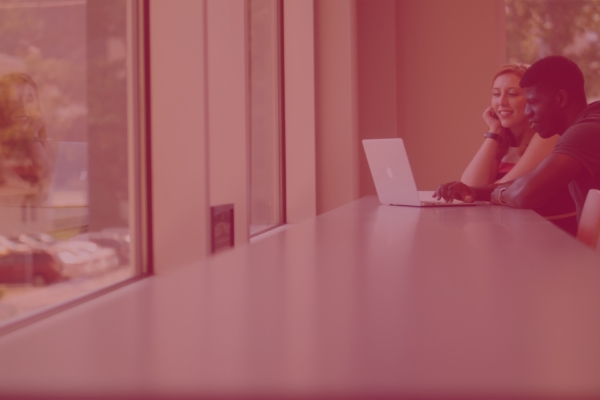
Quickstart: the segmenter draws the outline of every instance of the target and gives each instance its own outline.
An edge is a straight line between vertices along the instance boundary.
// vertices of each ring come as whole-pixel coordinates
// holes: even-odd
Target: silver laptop
[[[400,137],[391,139],[366,139],[362,141],[380,203],[387,205],[396,205],[420,207],[425,206],[471,206],[486,203],[482,202],[467,203],[456,200],[451,203],[433,198],[433,191],[418,191],[414,179],[403,141]]]

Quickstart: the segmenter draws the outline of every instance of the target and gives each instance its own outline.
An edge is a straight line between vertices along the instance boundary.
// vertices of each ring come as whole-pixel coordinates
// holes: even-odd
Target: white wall
[[[284,112],[286,172],[286,219],[288,223],[298,223],[316,215],[316,165],[315,142],[315,79],[314,28],[314,9],[313,0],[283,0],[284,56],[284,86],[285,108]]]
[[[397,137],[396,72],[396,18],[395,14],[396,0],[357,0],[357,48],[358,100],[358,122],[360,139],[386,138]],[[359,145],[360,191],[360,196],[374,195],[376,191],[362,146]]]
[[[150,5],[150,31],[152,154],[152,190],[154,266],[158,274],[178,265],[182,265],[205,256],[208,244],[207,227],[207,175],[206,160],[205,103],[203,29],[204,1],[194,0],[151,0]]]
[[[315,55],[316,131],[317,182],[317,213],[323,213],[359,198],[359,157],[356,56],[356,2],[352,0],[318,0],[315,4]]]
[[[246,25],[246,4],[244,0],[207,0],[207,64],[208,114],[209,206],[234,203],[235,229],[235,243],[242,244],[248,242],[248,196],[249,174],[248,166],[249,146],[249,130],[247,58]]]
[[[441,182],[458,178],[479,145],[485,128],[480,115],[489,102],[491,76],[505,58],[502,0],[379,0],[284,0],[284,50],[287,218],[289,223],[297,223],[374,191],[360,145],[360,138],[399,136],[405,138],[419,188],[429,190]],[[246,6],[245,0],[150,0],[152,110],[154,261],[158,272],[206,256],[209,244],[208,227],[208,206],[226,203],[235,204],[235,243],[242,244],[248,241],[248,134]]]
[[[317,182],[317,213],[325,212],[367,194],[375,193],[360,141],[365,138],[402,137],[406,143],[417,184],[421,190],[433,189],[441,183],[458,178],[480,145],[486,128],[480,115],[490,102],[491,76],[505,61],[504,1],[500,0],[320,0],[315,3],[315,70]]]
[[[481,144],[487,127],[481,117],[485,108],[490,105],[492,76],[505,61],[505,35],[502,17],[504,13],[502,0],[483,1],[477,0],[401,0],[396,3],[396,77],[398,136],[405,139],[407,150],[419,190],[432,190],[441,183],[459,179],[462,172]]]
[[[155,270],[160,273],[206,256],[210,249],[209,222],[209,206],[233,202],[235,211],[235,242],[243,244],[248,240],[247,190],[248,180],[247,161],[248,147],[245,11],[245,0],[152,0],[150,4],[151,54],[152,145],[154,259]]]

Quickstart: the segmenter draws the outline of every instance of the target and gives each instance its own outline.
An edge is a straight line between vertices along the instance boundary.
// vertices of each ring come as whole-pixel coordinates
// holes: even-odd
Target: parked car
[[[12,251],[6,247],[0,247],[0,283],[30,283],[39,286],[53,283],[61,281],[65,279],[60,271],[60,267],[49,253],[40,250],[18,251]]]
[[[11,238],[4,236],[0,236],[0,246],[11,251],[22,252],[27,252],[33,248],[27,244],[22,242],[15,238]]]
[[[92,242],[102,247],[114,249],[118,257],[120,265],[128,265],[130,261],[130,239],[128,230],[107,229],[99,232],[90,232],[78,235],[70,240],[74,241],[78,241],[80,240]]]
[[[56,243],[58,241],[49,235],[44,233],[37,233],[33,234],[20,234],[17,240],[30,246],[33,248],[47,248]]]
[[[107,271],[119,265],[119,259],[115,250],[110,248],[101,246],[91,241],[82,239],[63,241],[56,240],[49,235],[45,234],[23,234],[17,239],[22,243],[32,247],[32,248],[45,251],[52,255],[57,262],[61,265],[61,271],[64,276],[71,278],[82,276],[93,275]]]
[[[69,240],[67,241],[59,241],[52,246],[51,250],[55,256],[63,264],[63,274],[69,277],[74,277],[88,275],[93,275],[107,271],[119,265],[119,260],[115,250],[113,249],[100,246],[90,241],[78,240]]]

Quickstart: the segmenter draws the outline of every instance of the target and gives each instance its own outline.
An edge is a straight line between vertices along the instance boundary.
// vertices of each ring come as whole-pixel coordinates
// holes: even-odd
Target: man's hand
[[[450,183],[441,184],[435,192],[432,197],[435,197],[438,201],[442,198],[447,202],[452,202],[456,199],[457,200],[461,200],[467,203],[472,203],[475,199],[475,191],[470,187],[463,183],[459,181],[449,182]]]

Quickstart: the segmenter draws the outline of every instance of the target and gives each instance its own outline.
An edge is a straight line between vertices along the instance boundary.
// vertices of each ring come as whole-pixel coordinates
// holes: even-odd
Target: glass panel
[[[576,62],[583,72],[586,85],[586,93],[590,102],[600,100],[600,81],[597,77],[600,71],[600,1],[596,0],[506,0],[507,53],[509,62],[532,63],[541,58],[552,54],[563,55]]]
[[[253,235],[282,223],[281,144],[281,126],[280,53],[279,8],[280,4],[278,0],[249,0],[250,85],[251,163],[251,182],[250,186],[251,198],[251,215],[250,234]]]
[[[135,3],[125,0],[99,1],[73,0],[0,0],[0,325],[12,319],[67,301],[130,278],[139,273],[134,261],[131,236],[136,219],[129,208],[136,196],[132,155],[136,136],[135,111],[137,107],[133,72],[135,68]]]

